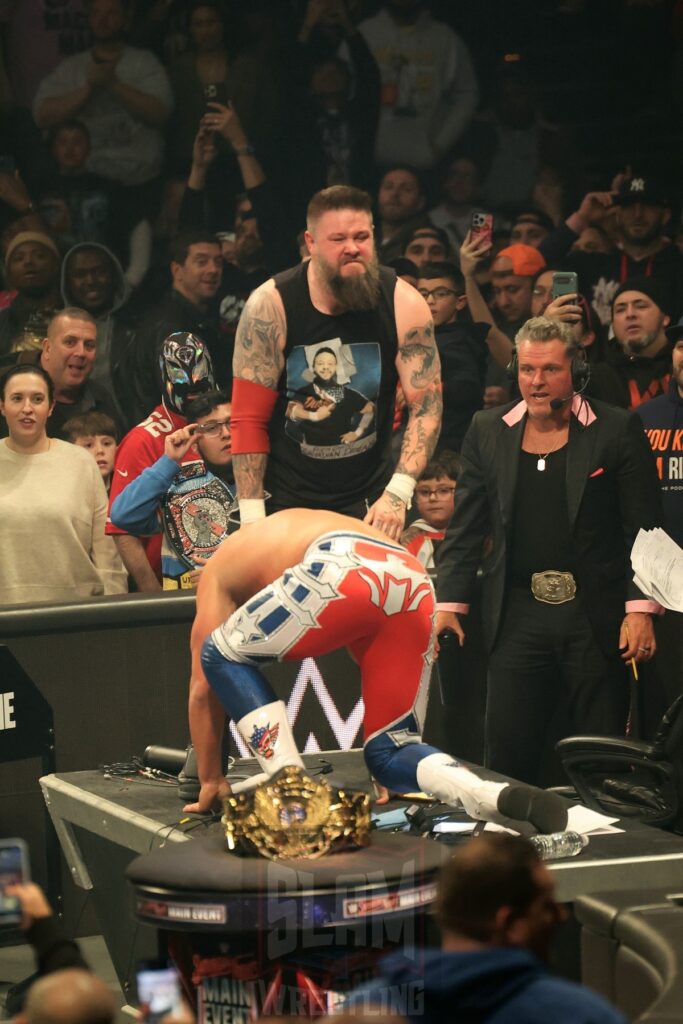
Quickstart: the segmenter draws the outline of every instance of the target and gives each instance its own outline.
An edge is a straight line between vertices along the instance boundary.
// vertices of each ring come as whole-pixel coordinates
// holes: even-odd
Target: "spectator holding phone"
[[[470,228],[473,214],[481,212],[478,200],[481,184],[481,166],[471,154],[456,151],[447,163],[441,186],[442,202],[429,211],[429,217],[434,225],[443,229],[448,235],[451,247],[456,255]]]
[[[195,0],[189,5],[188,18],[190,50],[172,63],[169,72],[175,103],[175,111],[170,125],[168,158],[173,169],[182,174],[187,173],[191,163],[195,136],[204,115],[212,109],[211,104],[232,105],[237,112],[249,139],[259,149],[266,145],[270,133],[276,133],[279,108],[274,86],[266,70],[252,55],[245,53],[236,54],[229,51],[225,24],[221,5],[214,0]],[[222,177],[224,189],[226,168],[231,157],[231,149],[217,132],[216,139],[219,150],[217,176]],[[234,183],[236,177],[234,161],[228,171]]]
[[[64,935],[58,918],[54,913],[42,889],[36,884],[29,881],[10,885],[5,888],[5,894],[15,898],[19,902],[21,914],[20,928],[24,933],[35,954],[37,971],[40,976],[67,968],[87,968],[87,964],[80,951],[78,944]]]

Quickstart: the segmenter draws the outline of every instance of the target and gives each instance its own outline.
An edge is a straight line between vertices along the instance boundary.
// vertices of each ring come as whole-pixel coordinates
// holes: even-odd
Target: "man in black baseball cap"
[[[671,218],[671,207],[663,185],[650,177],[634,176],[622,183],[614,202],[618,208],[617,219],[626,253],[637,261],[651,259],[666,243],[663,236],[664,231]]]
[[[603,325],[607,326],[611,320],[611,307],[617,290],[634,277],[652,279],[662,284],[669,297],[666,311],[674,319],[683,314],[683,255],[667,236],[666,231],[672,215],[673,198],[661,182],[648,175],[635,173],[623,181],[612,201],[616,209],[616,223],[619,229],[619,248],[610,252],[573,252],[567,258],[547,254],[548,239],[540,246],[550,265],[561,265],[563,270],[574,270],[578,273],[580,290],[587,298]],[[575,222],[571,226],[578,232],[579,224]]]
[[[667,192],[663,184],[650,176],[635,175],[624,180],[620,186],[617,195],[614,199],[614,204],[623,207],[638,204],[660,208],[670,208],[670,202]]]

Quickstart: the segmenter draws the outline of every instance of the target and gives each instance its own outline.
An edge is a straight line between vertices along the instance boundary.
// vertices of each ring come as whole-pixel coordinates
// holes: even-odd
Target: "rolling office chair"
[[[618,737],[586,736],[566,737],[555,745],[565,770],[580,800],[589,808],[613,816],[635,819],[652,826],[683,834],[683,694],[677,698],[664,715],[652,743]]]

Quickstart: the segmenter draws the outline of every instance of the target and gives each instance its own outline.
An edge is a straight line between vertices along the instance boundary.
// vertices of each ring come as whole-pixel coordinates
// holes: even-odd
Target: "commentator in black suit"
[[[544,741],[558,705],[569,711],[571,733],[623,734],[628,714],[629,692],[626,663],[650,660],[656,649],[651,615],[661,610],[633,584],[629,553],[639,528],[650,528],[661,523],[660,497],[654,460],[639,419],[631,413],[582,396],[586,378],[582,354],[568,325],[542,317],[529,320],[517,334],[513,364],[523,401],[476,413],[464,441],[453,518],[438,555],[438,630],[452,629],[464,643],[468,607],[479,565],[483,565],[483,629],[490,654],[485,735],[486,764],[498,772],[536,784]],[[492,539],[481,562],[487,536]]]

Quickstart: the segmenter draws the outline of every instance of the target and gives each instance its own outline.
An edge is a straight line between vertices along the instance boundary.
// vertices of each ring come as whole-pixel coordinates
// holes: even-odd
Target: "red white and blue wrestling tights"
[[[439,751],[421,742],[420,736],[434,651],[433,620],[435,600],[432,584],[417,559],[395,544],[351,532],[331,532],[320,537],[309,547],[300,563],[257,593],[211,634],[203,647],[202,666],[212,687],[267,774],[272,775],[286,764],[301,763],[286,719],[284,706],[258,668],[271,661],[303,660],[346,646],[359,665],[364,705],[365,758],[371,773],[383,784],[396,791],[407,792],[417,788],[416,764]]]

